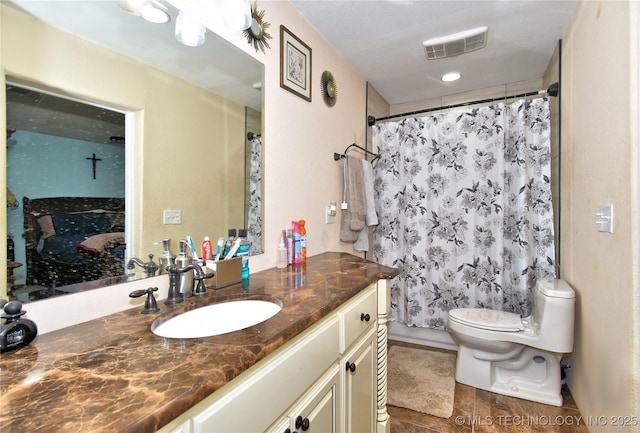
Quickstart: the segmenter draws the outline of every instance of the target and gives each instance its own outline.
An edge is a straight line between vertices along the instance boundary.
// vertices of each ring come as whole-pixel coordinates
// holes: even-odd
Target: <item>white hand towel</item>
[[[347,209],[342,211],[340,238],[342,242],[355,242],[365,225],[366,211],[366,201],[364,187],[364,179],[362,165],[359,158],[356,158],[347,156],[345,162],[346,166],[345,175]]]

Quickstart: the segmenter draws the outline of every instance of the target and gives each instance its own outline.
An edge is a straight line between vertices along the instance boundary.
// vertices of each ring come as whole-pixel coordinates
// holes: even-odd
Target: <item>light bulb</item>
[[[180,11],[176,20],[175,35],[176,39],[185,45],[194,47],[202,45],[205,40],[205,33],[206,29],[205,27],[196,16]]]

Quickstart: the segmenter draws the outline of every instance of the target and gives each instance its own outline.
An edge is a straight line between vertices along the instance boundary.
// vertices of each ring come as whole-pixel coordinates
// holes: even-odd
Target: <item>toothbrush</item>
[[[218,261],[220,258],[221,253],[224,246],[225,241],[224,237],[221,237],[218,239],[216,253],[215,257],[215,261]]]
[[[242,240],[243,239],[239,237],[234,240],[234,241],[230,249],[228,254],[226,255],[224,259],[226,260],[231,258],[235,255],[239,248]]]
[[[188,244],[190,247],[192,253],[192,257],[194,260],[198,260],[198,256],[196,250],[194,242],[191,236],[186,236],[186,240]]]

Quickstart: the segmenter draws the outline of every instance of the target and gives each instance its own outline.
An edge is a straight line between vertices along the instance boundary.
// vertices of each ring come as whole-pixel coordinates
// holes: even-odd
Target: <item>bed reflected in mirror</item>
[[[45,298],[81,289],[67,286],[124,276],[124,263],[127,256],[125,237],[125,169],[126,163],[125,114],[115,111],[9,83],[6,88],[8,136],[7,143],[7,190],[12,198],[7,203],[7,229],[9,246],[10,294],[24,302]]]

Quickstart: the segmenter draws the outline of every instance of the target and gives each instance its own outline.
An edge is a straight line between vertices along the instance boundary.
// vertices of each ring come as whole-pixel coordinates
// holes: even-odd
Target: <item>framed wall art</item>
[[[280,78],[280,86],[289,91],[310,102],[311,100],[311,89],[312,71],[311,67],[312,51],[310,47],[303,42],[284,26],[280,25],[280,36],[281,42],[280,59],[281,71]]]

